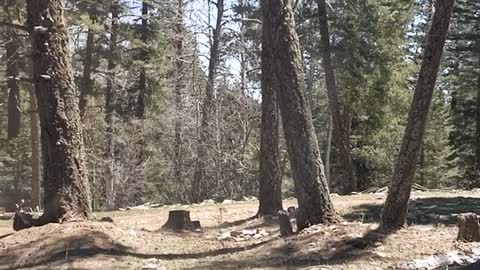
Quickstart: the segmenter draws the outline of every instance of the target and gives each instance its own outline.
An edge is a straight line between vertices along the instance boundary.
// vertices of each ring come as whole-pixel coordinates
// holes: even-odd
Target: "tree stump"
[[[162,226],[162,229],[167,229],[179,231],[195,231],[196,227],[195,225],[199,226],[201,224],[195,224],[191,221],[190,216],[190,212],[185,210],[173,210],[169,212],[169,216],[168,220],[165,225]]]
[[[474,213],[464,213],[466,214],[459,215],[458,218],[458,226],[459,230],[457,240],[461,241],[470,242],[480,242],[480,226],[478,218],[476,214]]]
[[[281,211],[278,211],[278,220],[280,228],[280,233],[282,237],[286,237],[290,236],[294,234],[292,228],[290,221],[289,214],[285,211]]]

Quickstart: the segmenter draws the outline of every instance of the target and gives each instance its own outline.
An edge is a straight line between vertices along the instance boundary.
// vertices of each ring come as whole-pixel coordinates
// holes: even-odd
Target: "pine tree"
[[[427,35],[424,55],[420,71],[418,76],[411,108],[408,117],[401,148],[392,179],[382,214],[381,221],[381,228],[387,231],[399,229],[405,225],[411,189],[419,155],[424,136],[427,119],[443,52],[454,4],[454,0],[442,1],[444,0],[437,0],[435,4],[435,12],[432,19],[431,27]]]
[[[299,213],[297,217],[298,230],[301,230],[313,224],[336,222],[338,219],[331,200],[318,145],[308,104],[305,98],[303,68],[298,38],[296,33],[291,1],[273,0],[275,1],[265,0],[261,2],[263,18],[263,24],[269,24],[269,28],[277,31],[271,31],[271,35],[263,38],[269,38],[268,42],[272,47],[274,63],[273,64],[274,74],[278,87],[276,91],[278,97],[282,120],[284,133],[295,186],[295,192],[299,207]]]
[[[40,224],[92,218],[89,183],[85,173],[83,142],[78,104],[70,62],[67,48],[68,40],[63,13],[65,3],[61,0],[28,0],[27,5],[27,23],[31,36],[32,46],[33,76],[39,107],[40,120],[42,131],[42,141],[44,172],[44,204],[45,210],[40,219]]]
[[[447,63],[448,67],[447,85],[450,90],[451,102],[451,123],[452,129],[450,133],[450,142],[454,150],[450,158],[459,167],[459,175],[456,177],[459,185],[471,188],[480,187],[480,91],[478,86],[480,81],[480,17],[478,13],[480,6],[474,1],[460,0],[456,2],[455,15],[452,24],[452,33],[449,37],[450,41],[448,45]]]

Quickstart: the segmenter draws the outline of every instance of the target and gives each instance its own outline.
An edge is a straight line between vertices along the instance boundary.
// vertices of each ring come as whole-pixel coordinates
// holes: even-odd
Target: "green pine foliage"
[[[461,0],[456,3],[455,13],[452,24],[447,51],[446,60],[448,67],[446,77],[450,101],[451,116],[450,121],[452,127],[450,133],[450,143],[454,150],[450,157],[451,161],[459,168],[459,174],[456,178],[459,186],[464,186],[472,188],[480,186],[480,146],[479,142],[480,134],[480,92],[479,88],[480,78],[480,5],[477,1]]]

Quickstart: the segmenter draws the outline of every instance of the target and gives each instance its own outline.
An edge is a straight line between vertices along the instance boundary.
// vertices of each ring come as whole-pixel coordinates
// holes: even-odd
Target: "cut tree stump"
[[[480,227],[479,220],[476,214],[474,213],[466,213],[458,216],[458,226],[459,230],[457,240],[461,241],[470,242],[480,242]]]
[[[290,221],[289,214],[285,211],[278,211],[278,220],[280,228],[280,233],[282,237],[286,237],[290,236],[294,234]]]
[[[162,229],[166,229],[178,231],[195,231],[197,226],[201,226],[199,221],[193,222],[191,221],[190,216],[190,212],[185,210],[173,210],[169,212],[169,216],[168,220],[165,225],[162,226]]]

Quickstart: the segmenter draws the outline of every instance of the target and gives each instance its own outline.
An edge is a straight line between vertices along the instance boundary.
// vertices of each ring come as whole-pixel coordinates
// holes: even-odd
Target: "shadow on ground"
[[[143,259],[150,259],[152,258],[164,260],[189,259],[199,259],[207,257],[216,256],[246,251],[260,247],[275,239],[275,238],[255,243],[245,246],[208,250],[203,252],[191,253],[171,253],[149,254],[136,252],[128,247],[116,242],[108,235],[102,232],[90,232],[86,234],[58,239],[55,244],[45,244],[45,239],[39,239],[18,245],[10,249],[4,254],[0,255],[0,270],[7,269],[21,269],[37,267],[50,267],[72,262],[78,259],[84,258],[95,257],[101,255],[113,256],[119,258],[128,256]],[[37,246],[41,251],[33,257],[23,251]]]
[[[224,270],[278,268],[285,269],[314,266],[319,267],[314,269],[336,269],[335,265],[341,265],[363,259],[366,256],[374,256],[376,252],[372,248],[374,243],[383,241],[388,235],[382,234],[375,230],[367,232],[364,236],[358,238],[338,240],[333,240],[325,242],[322,249],[311,251],[305,251],[309,241],[316,234],[309,234],[293,236],[295,238],[292,242],[288,238],[280,245],[271,249],[269,255],[261,256],[254,254],[250,256],[243,256],[238,259],[229,258],[210,261],[204,261],[188,269],[193,270],[226,269]],[[320,236],[323,233],[319,232]]]
[[[435,224],[442,224],[449,225],[457,223],[457,215],[470,212],[475,213],[480,215],[480,198],[464,197],[441,197],[419,198],[411,201],[409,207],[409,212],[407,220],[408,224],[418,224],[422,225]],[[363,204],[353,208],[351,211],[343,215],[343,218],[349,221],[360,221],[367,223],[379,222],[383,205],[381,204]]]

